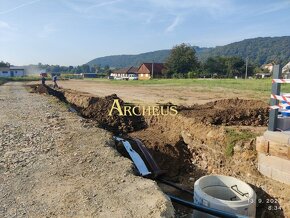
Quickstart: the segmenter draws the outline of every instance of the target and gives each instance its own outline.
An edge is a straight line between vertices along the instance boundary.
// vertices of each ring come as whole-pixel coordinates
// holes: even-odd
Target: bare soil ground
[[[289,186],[264,177],[257,171],[257,155],[255,149],[255,136],[261,134],[265,131],[268,120],[268,113],[267,104],[256,100],[246,100],[234,98],[215,101],[201,105],[183,106],[179,106],[179,114],[176,116],[143,116],[146,126],[142,130],[121,128],[120,131],[124,133],[129,133],[129,136],[141,139],[147,147],[162,169],[167,170],[166,177],[172,181],[179,183],[187,188],[192,189],[194,182],[203,175],[214,174],[222,174],[236,177],[248,183],[253,187],[257,194],[258,199],[257,208],[257,217],[290,217],[290,191]],[[118,126],[129,125],[123,120],[118,119],[114,121],[106,118],[106,114],[102,113],[105,108],[98,108],[98,102],[105,106],[106,110],[111,107],[113,98],[109,97],[95,97],[99,100],[92,100],[94,96],[91,94],[62,89],[61,91],[66,100],[78,107],[81,114],[86,111],[86,115],[96,121],[95,125],[103,126],[104,121],[109,129],[114,126]],[[248,133],[247,137],[234,141],[233,156],[227,156],[226,153],[229,134],[234,131],[235,134],[241,134]],[[139,120],[131,119],[129,126],[138,126]],[[281,210],[269,210],[269,206],[281,206]],[[276,202],[271,204],[264,203],[268,200]],[[85,110],[85,108],[92,108],[92,110]],[[101,103],[108,100],[106,104]],[[99,118],[105,116],[104,120]]]
[[[137,103],[166,103],[170,102],[178,105],[189,106],[195,104],[201,104],[206,103],[211,101],[220,100],[226,98],[244,98],[249,99],[249,95],[253,100],[260,97],[255,95],[251,92],[246,90],[236,90],[229,92],[229,90],[222,88],[216,88],[210,91],[205,89],[207,87],[189,87],[161,85],[154,85],[136,86],[124,83],[125,84],[113,84],[84,80],[68,80],[66,81],[59,81],[59,83],[62,88],[69,89],[90,93],[96,96],[103,97],[108,95],[115,94],[126,102]]]
[[[236,98],[234,99],[225,99],[213,101],[202,105],[195,104],[195,105],[189,107],[179,106],[178,108],[179,112],[182,116],[195,119],[197,122],[201,122],[206,124],[219,125],[237,125],[244,126],[242,125],[251,126],[267,126],[268,120],[269,111],[268,106],[265,102],[257,100],[248,100]]]
[[[0,200],[0,217],[110,217],[173,217],[174,212],[171,204],[158,187],[155,182],[135,176],[131,162],[127,159],[122,157],[112,148],[111,133],[96,127],[74,113],[68,112],[68,108],[51,97],[30,93],[24,88],[22,83],[8,83],[0,87]]]

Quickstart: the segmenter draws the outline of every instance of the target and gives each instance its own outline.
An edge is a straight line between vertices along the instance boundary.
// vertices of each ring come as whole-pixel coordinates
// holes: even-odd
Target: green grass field
[[[187,86],[199,87],[207,89],[223,88],[231,90],[241,90],[257,92],[266,93],[269,95],[271,93],[272,81],[271,79],[246,79],[248,80],[240,79],[164,79],[142,80],[136,80],[132,81],[132,80],[127,81],[123,80],[119,80],[97,79],[84,79],[87,81],[93,81],[97,83],[106,83],[118,85],[142,86],[150,85],[150,86],[154,85],[159,86],[165,85],[166,86]],[[282,84],[281,91],[284,92],[290,92],[290,85]]]
[[[23,77],[10,77],[8,78],[4,77],[0,77],[0,85],[4,84],[5,83],[11,81],[17,82],[18,81],[38,81],[40,80],[39,76],[27,76]]]
[[[95,78],[91,79],[86,77],[85,81],[91,81],[97,83],[106,83],[111,85],[126,86],[156,86],[189,87],[193,87],[197,90],[214,91],[218,88],[222,88],[231,91],[244,91],[251,92],[255,95],[268,98],[271,92],[272,83],[272,79],[246,79],[248,80],[240,79],[163,79],[141,80],[112,80]],[[38,81],[41,79],[38,77],[25,77],[3,78],[0,77],[0,85],[8,81]],[[290,93],[290,84],[281,84],[281,92]]]
[[[8,79],[1,77],[0,78],[0,85],[1,85],[8,81]]]

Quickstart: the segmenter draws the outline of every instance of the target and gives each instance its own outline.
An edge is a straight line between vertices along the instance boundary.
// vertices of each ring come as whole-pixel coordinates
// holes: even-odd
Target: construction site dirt
[[[53,95],[74,108],[80,116],[88,119],[88,123],[102,128],[115,134],[140,139],[150,152],[162,170],[166,170],[165,178],[188,189],[192,190],[195,181],[202,176],[210,174],[222,174],[236,177],[250,184],[257,194],[257,217],[290,217],[290,191],[289,186],[264,177],[257,171],[257,154],[255,150],[255,138],[266,130],[268,121],[268,105],[262,101],[239,99],[238,98],[217,100],[200,105],[183,106],[179,105],[177,115],[158,116],[154,115],[130,116],[119,116],[115,111],[111,117],[108,113],[112,106],[114,99],[118,99],[122,106],[125,102],[115,94],[103,97],[98,97],[91,94],[67,89],[54,90],[50,88],[37,85],[29,85],[34,92],[43,93]],[[277,206],[278,210],[270,210],[266,199],[275,199],[273,206]],[[170,191],[167,187],[161,185],[165,192]]]

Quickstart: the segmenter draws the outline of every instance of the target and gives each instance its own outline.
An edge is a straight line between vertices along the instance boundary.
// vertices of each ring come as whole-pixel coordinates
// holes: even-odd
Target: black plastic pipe
[[[167,185],[173,187],[186,193],[192,196],[194,195],[193,191],[190,191],[179,186],[174,183],[171,182],[160,178],[157,178],[157,182],[158,181]]]
[[[210,208],[192,203],[193,202],[186,201],[177,197],[170,195],[167,196],[172,200],[170,201],[189,207],[202,212],[215,216],[225,218],[248,218],[247,216],[239,215],[240,214],[235,214],[227,212],[212,208]]]

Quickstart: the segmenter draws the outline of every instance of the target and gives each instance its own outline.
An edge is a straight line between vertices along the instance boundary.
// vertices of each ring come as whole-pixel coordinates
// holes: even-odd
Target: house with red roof
[[[160,78],[162,77],[162,73],[165,69],[165,67],[163,63],[145,63],[141,64],[137,71],[138,73],[138,79],[141,80],[147,80],[153,78]]]

